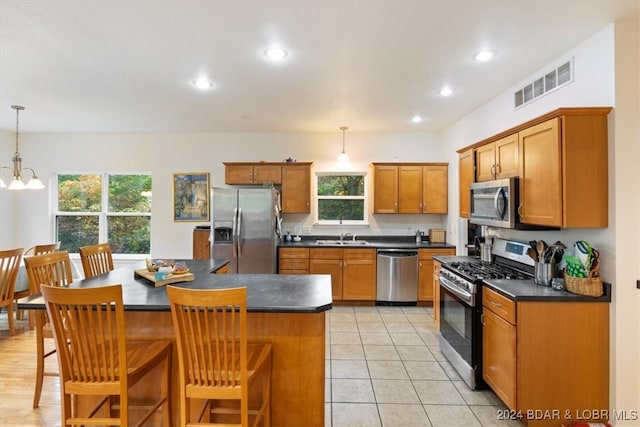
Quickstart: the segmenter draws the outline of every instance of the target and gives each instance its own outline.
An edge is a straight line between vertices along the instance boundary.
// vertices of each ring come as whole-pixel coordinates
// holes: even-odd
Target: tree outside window
[[[57,209],[55,215],[55,224],[56,240],[61,241],[61,249],[74,253],[79,252],[79,247],[104,242],[110,242],[113,253],[128,254],[150,254],[151,186],[151,175],[147,174],[57,174]]]
[[[317,192],[316,196],[317,204],[317,222],[321,224],[347,224],[351,225],[362,224],[366,224],[367,213],[366,208],[365,174],[361,173],[317,173]]]

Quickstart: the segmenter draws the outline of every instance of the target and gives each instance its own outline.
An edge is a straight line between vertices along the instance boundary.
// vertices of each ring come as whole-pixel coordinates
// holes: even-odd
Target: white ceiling
[[[194,1],[26,1],[0,0],[0,128],[15,129],[15,112],[9,107],[14,103],[27,107],[20,117],[22,131],[199,132],[339,132],[339,126],[349,126],[350,131],[390,131],[441,130],[526,77],[615,20],[638,13],[639,0],[383,1],[266,1]],[[262,54],[264,48],[279,43],[290,52],[286,60],[277,64],[266,61]],[[196,90],[189,83],[201,74],[215,81],[217,87],[204,93]],[[490,63],[475,63],[471,56],[481,48],[493,48],[499,55]],[[450,98],[439,98],[435,92],[446,83],[455,90]],[[426,117],[420,125],[409,122],[415,113]]]

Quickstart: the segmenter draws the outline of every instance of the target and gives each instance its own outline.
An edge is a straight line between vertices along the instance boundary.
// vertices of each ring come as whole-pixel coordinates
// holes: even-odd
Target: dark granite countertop
[[[315,235],[313,236],[302,236],[301,242],[288,242],[284,241],[279,244],[279,247],[302,247],[319,248],[328,247],[355,248],[392,249],[390,248],[407,249],[454,248],[456,246],[446,243],[432,243],[427,240],[423,240],[420,244],[416,243],[415,237],[411,236],[400,236],[358,235],[356,240],[361,241],[366,241],[368,244],[317,244],[316,240],[340,240],[340,236],[331,235],[329,236],[321,236]],[[348,236],[343,239],[348,242],[352,240],[352,236]]]
[[[611,302],[611,284],[604,282],[604,288],[605,292],[603,296],[599,297],[586,296],[565,291],[554,290],[551,287],[536,285],[533,280],[516,280],[494,279],[484,279],[485,286],[517,302],[530,302],[534,301],[545,302]]]
[[[533,301],[556,302],[611,302],[611,284],[607,283],[604,284],[604,295],[600,297],[594,297],[576,294],[566,291],[558,291],[546,286],[535,285],[533,279],[527,280],[501,279],[484,279],[484,285],[515,301]],[[434,255],[434,259],[444,264],[455,262],[479,261],[478,258],[471,256],[452,256]]]
[[[210,260],[184,260],[195,277],[195,281],[175,283],[173,286],[202,289],[215,289],[246,286],[248,312],[313,313],[325,311],[332,308],[331,279],[330,275],[292,275],[260,274],[240,275],[212,274],[212,272],[227,264],[228,260],[208,259]],[[86,288],[117,284],[122,284],[125,310],[138,311],[170,311],[164,286],[154,287],[153,283],[142,278],[134,278],[134,269],[146,268],[143,262],[116,269],[106,274],[73,282],[70,286]],[[19,300],[18,309],[45,309],[42,297],[38,295]]]

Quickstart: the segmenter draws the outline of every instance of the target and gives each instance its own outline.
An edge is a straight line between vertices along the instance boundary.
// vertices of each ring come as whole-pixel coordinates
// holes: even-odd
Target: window
[[[316,213],[316,222],[319,224],[340,224],[355,225],[367,223],[365,173],[316,173],[317,188],[316,199],[317,200]]]
[[[61,241],[61,249],[74,253],[79,252],[79,247],[108,241],[111,245],[113,253],[126,254],[150,254],[151,186],[151,174],[112,174],[104,173],[102,174],[57,174],[57,186],[55,220],[56,240]]]

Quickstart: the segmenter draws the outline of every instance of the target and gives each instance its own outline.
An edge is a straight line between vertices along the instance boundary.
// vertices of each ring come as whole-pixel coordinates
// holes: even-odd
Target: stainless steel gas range
[[[482,378],[482,327],[481,323],[482,305],[482,296],[481,287],[484,279],[533,279],[534,261],[525,253],[529,245],[525,243],[494,238],[492,262],[484,262],[472,257],[439,257],[448,260],[443,262],[439,275],[440,291],[440,347],[441,351],[471,389],[484,388],[485,384]]]

